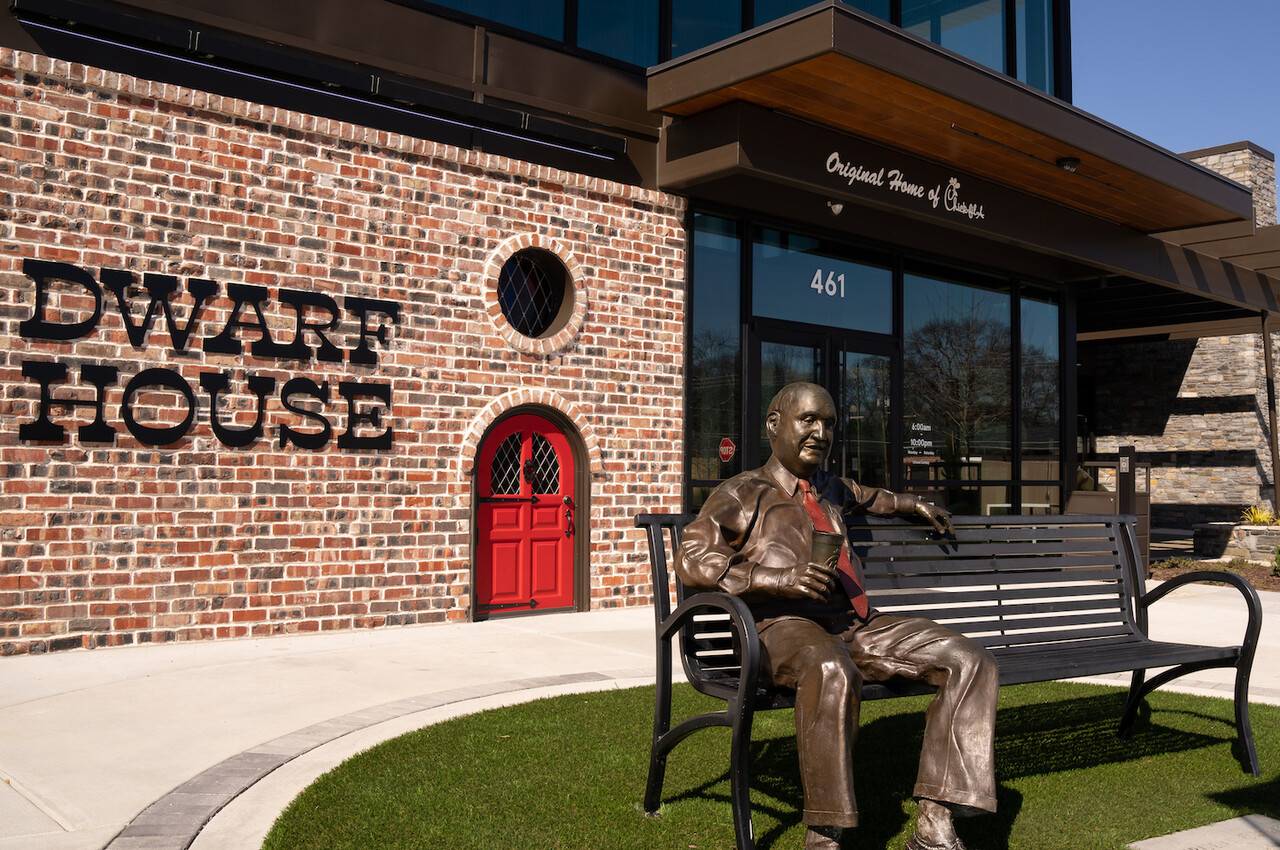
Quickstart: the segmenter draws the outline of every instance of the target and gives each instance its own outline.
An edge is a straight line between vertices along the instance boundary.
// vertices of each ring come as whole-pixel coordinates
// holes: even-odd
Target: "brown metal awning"
[[[649,70],[648,108],[674,116],[691,117],[734,101],[748,102],[890,146],[1097,217],[1147,233],[1251,220],[1251,192],[1234,182],[1047,95],[832,0]],[[686,167],[679,173],[683,188],[697,182],[697,174]],[[1059,164],[1078,159],[1074,174]]]
[[[1229,262],[1238,267],[1259,272],[1274,278],[1280,278],[1280,226],[1273,225],[1255,230],[1248,226],[1200,228],[1168,234],[1159,234],[1160,239],[1194,250],[1200,254]]]

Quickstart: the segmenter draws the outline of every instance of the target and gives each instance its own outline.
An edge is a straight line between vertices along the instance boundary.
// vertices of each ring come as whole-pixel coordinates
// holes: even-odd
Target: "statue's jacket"
[[[757,567],[786,568],[808,561],[812,550],[813,523],[804,509],[796,477],[773,457],[760,468],[744,472],[720,484],[708,498],[697,518],[686,527],[675,560],[676,574],[688,590],[718,590],[742,597],[752,612],[761,631],[779,619],[795,616],[810,619],[838,632],[847,626],[854,615],[849,598],[838,584],[821,600],[793,600],[751,593],[751,574]],[[833,528],[843,534],[846,530],[843,516],[857,513],[892,514],[899,509],[901,498],[888,490],[860,486],[857,482],[820,471],[810,479]],[[862,565],[851,551],[853,566],[862,585]]]

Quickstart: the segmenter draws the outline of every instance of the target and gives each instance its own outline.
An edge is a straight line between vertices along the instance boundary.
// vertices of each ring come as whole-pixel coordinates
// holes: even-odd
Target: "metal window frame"
[[[797,338],[827,335],[824,367],[830,372],[832,339],[851,339],[858,350],[891,357],[889,437],[891,448],[890,488],[900,492],[907,489],[903,448],[905,363],[903,353],[905,325],[904,285],[907,273],[920,273],[964,285],[976,285],[1008,292],[1010,315],[1010,428],[1010,461],[1012,473],[1010,478],[930,482],[950,486],[1008,486],[1015,510],[1021,510],[1022,486],[1060,486],[1060,508],[1064,510],[1071,485],[1066,476],[1075,464],[1075,299],[1068,284],[956,261],[940,255],[890,245],[832,229],[801,225],[750,211],[694,200],[686,209],[686,231],[689,248],[686,254],[685,375],[689,376],[693,350],[687,343],[694,323],[693,294],[696,287],[696,267],[692,245],[695,215],[703,214],[735,222],[739,245],[740,327],[740,406],[737,423],[742,441],[739,451],[744,469],[758,457],[752,429],[762,401],[758,384],[760,329],[792,332]],[[756,229],[777,229],[836,243],[853,253],[866,255],[867,262],[893,270],[893,331],[891,336],[753,316],[751,250]],[[1034,297],[1057,304],[1059,328],[1059,476],[1058,480],[1023,479],[1021,449],[1021,303],[1024,289],[1034,290]],[[713,486],[724,481],[691,478],[690,396],[686,382],[684,397],[684,457],[682,463],[682,508],[689,511],[693,487]]]
[[[564,0],[563,40],[553,39],[430,0],[390,0],[399,4],[470,24],[483,26],[495,32],[523,39],[631,72],[642,72],[644,67],[604,54],[582,48],[578,43],[578,24],[579,0]],[[1053,90],[1047,93],[1066,101],[1071,101],[1070,0],[1051,0],[1049,16],[1053,31],[1051,39],[1054,53],[1052,60]],[[1002,0],[1005,68],[1002,73],[1017,80],[1017,39],[1016,0]],[[649,0],[658,4],[656,64],[672,60],[673,0]],[[739,33],[753,28],[756,0],[740,0]],[[902,0],[890,0],[890,24],[902,28]]]

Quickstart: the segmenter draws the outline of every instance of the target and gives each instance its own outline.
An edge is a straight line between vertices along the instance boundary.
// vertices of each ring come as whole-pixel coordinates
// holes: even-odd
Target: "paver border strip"
[[[221,809],[277,768],[310,751],[351,733],[414,713],[482,698],[545,687],[613,681],[615,677],[597,672],[581,672],[480,684],[401,699],[335,717],[270,740],[223,760],[174,788],[140,812],[104,846],[104,850],[187,850],[205,827]]]

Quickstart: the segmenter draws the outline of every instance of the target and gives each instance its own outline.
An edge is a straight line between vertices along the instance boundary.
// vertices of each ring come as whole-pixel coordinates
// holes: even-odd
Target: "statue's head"
[[[823,464],[831,448],[836,416],[835,405],[829,393],[822,386],[805,382],[796,382],[784,386],[770,402],[766,420],[766,430],[773,454],[788,471],[800,478],[808,478]]]

